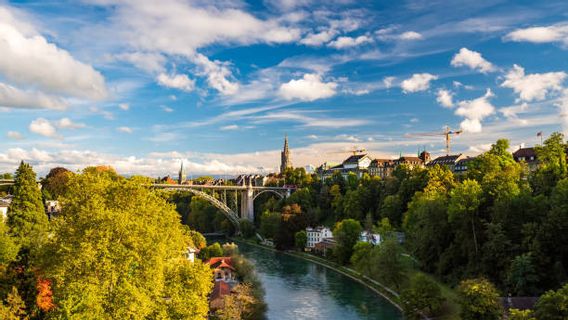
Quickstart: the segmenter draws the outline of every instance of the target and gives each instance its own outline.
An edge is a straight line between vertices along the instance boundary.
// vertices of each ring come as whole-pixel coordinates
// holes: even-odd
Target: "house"
[[[348,177],[350,173],[354,173],[360,179],[364,173],[366,173],[368,168],[371,163],[372,159],[366,154],[354,154],[349,157],[340,164],[329,168],[330,169],[323,170],[322,175],[323,179],[327,179],[333,176],[334,173],[339,172],[344,178]]]
[[[424,162],[420,157],[408,156],[402,156],[395,160],[394,161],[395,166],[405,165],[411,168],[420,167],[424,166]]]
[[[47,213],[49,218],[50,218],[56,215],[61,212],[61,207],[59,201],[55,200],[47,200],[45,201],[46,213]]]
[[[213,268],[214,275],[214,279],[217,283],[217,281],[231,282],[231,283],[236,282],[236,271],[232,265],[232,257],[212,257],[208,262],[212,269]]]
[[[461,160],[466,158],[463,154],[459,154],[455,155],[447,155],[438,157],[431,161],[427,164],[428,167],[432,167],[436,165],[443,166],[447,167],[449,169],[453,172],[457,163]]]
[[[528,148],[520,148],[516,151],[512,153],[513,157],[516,162],[523,162],[527,163],[528,166],[530,171],[533,171],[537,169],[538,165],[537,155],[536,152],[535,148],[530,147]]]
[[[10,195],[3,198],[0,198],[0,214],[5,220],[7,217],[8,209],[12,201],[12,196]]]
[[[201,251],[191,246],[188,246],[186,253],[186,257],[189,261],[193,263],[195,260],[195,255]]]
[[[377,176],[383,179],[390,175],[394,169],[395,167],[394,160],[388,159],[376,159],[372,160],[368,168],[369,175],[373,176]]]
[[[454,174],[463,174],[467,172],[469,164],[477,157],[468,157],[458,160],[454,167],[454,171],[453,169]]]
[[[333,236],[332,232],[329,228],[321,226],[320,227],[312,228],[310,227],[306,228],[307,239],[306,248],[310,249],[314,248],[316,244],[322,241],[327,238],[333,238]]]
[[[336,241],[332,238],[328,238],[324,239],[320,242],[315,244],[314,248],[314,252],[320,254],[324,256],[326,256],[328,251],[333,249],[336,245]]]
[[[369,243],[373,245],[377,245],[381,243],[382,241],[381,235],[380,234],[372,233],[366,230],[365,230],[361,232],[359,239],[360,242],[364,242]]]
[[[533,310],[535,305],[538,300],[538,297],[513,297],[509,296],[507,297],[500,297],[500,302],[507,314],[510,309],[527,310]]]
[[[224,297],[231,293],[232,288],[230,284],[222,281],[216,281],[213,288],[210,298],[210,308],[211,312],[224,308]]]

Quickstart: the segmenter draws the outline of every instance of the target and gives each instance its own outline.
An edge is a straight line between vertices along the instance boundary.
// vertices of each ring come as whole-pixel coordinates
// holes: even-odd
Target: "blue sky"
[[[88,165],[111,164],[124,174],[173,175],[183,159],[192,174],[226,174],[275,171],[284,134],[288,134],[295,166],[318,165],[325,161],[341,161],[353,147],[365,147],[372,157],[393,157],[403,154],[413,155],[424,148],[435,154],[443,154],[444,138],[420,133],[442,131],[445,125],[465,132],[454,140],[453,151],[474,155],[484,151],[498,138],[509,138],[513,147],[537,144],[536,132],[568,131],[568,4],[564,1],[348,1],[287,0],[283,1],[86,0],[82,1],[0,1],[0,172],[13,171],[20,160],[30,161],[41,174],[59,164],[75,170]]]

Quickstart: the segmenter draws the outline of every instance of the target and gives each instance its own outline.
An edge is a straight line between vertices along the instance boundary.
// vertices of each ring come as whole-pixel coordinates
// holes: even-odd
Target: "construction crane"
[[[449,155],[451,150],[451,136],[454,135],[459,135],[464,132],[462,131],[464,130],[453,130],[451,129],[447,126],[445,126],[443,131],[441,132],[433,132],[413,133],[409,133],[405,134],[405,137],[413,137],[434,136],[444,136],[445,138],[446,151],[446,155]]]
[[[344,153],[348,152],[353,154],[354,155],[360,154],[366,152],[366,149],[364,148],[353,147],[353,148],[349,150],[339,151],[329,152],[332,153]]]

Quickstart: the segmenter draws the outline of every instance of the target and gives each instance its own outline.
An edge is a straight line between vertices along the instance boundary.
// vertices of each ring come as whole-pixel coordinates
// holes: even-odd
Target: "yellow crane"
[[[459,135],[464,132],[462,131],[464,130],[453,130],[447,126],[445,126],[443,131],[439,132],[439,131],[430,132],[414,133],[408,133],[404,135],[407,137],[414,137],[435,136],[444,136],[445,138],[446,154],[449,155],[451,150],[451,136],[454,135]]]

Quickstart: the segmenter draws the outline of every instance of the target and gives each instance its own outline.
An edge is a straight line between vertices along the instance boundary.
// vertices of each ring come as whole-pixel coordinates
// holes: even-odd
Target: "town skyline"
[[[288,134],[292,163],[298,167],[343,161],[353,148],[365,148],[373,158],[395,158],[401,155],[414,155],[426,148],[432,155],[444,155],[444,137],[419,134],[443,131],[444,125],[464,133],[453,139],[452,153],[480,154],[499,138],[509,138],[512,152],[520,146],[533,146],[541,142],[536,132],[567,132],[568,90],[566,55],[568,34],[565,15],[568,5],[562,1],[522,4],[511,1],[460,1],[461,10],[453,10],[446,2],[424,3],[419,1],[367,4],[332,2],[325,6],[307,1],[226,2],[207,5],[197,1],[168,0],[158,7],[150,1],[114,1],[56,2],[10,1],[0,3],[0,36],[4,57],[0,67],[0,115],[4,123],[0,132],[0,172],[13,172],[21,160],[31,163],[40,175],[59,165],[74,170],[94,165],[111,165],[124,174],[162,175],[177,172],[183,160],[190,175],[217,175],[278,172],[283,138]]]

